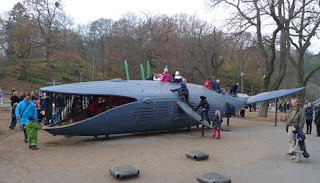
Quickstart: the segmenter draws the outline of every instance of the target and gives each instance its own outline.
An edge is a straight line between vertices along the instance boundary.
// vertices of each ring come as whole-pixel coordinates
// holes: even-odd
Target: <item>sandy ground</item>
[[[300,179],[309,182],[318,182],[320,175],[319,167],[320,158],[319,154],[320,150],[319,144],[320,140],[312,135],[308,136],[308,149],[311,155],[310,162],[293,163],[287,155],[287,139],[283,123],[279,123],[278,127],[274,127],[273,123],[261,121],[254,112],[247,112],[245,119],[235,118],[230,119],[230,132],[223,131],[221,140],[209,138],[213,135],[211,130],[205,130],[205,136],[201,138],[201,129],[193,128],[190,133],[185,129],[174,131],[151,133],[150,137],[143,134],[112,135],[108,141],[101,137],[96,138],[90,137],[76,137],[66,138],[62,136],[53,136],[42,130],[39,131],[39,150],[31,151],[23,141],[23,132],[17,128],[13,130],[9,129],[10,111],[0,111],[0,182],[53,182],[119,182],[109,174],[109,168],[116,166],[131,165],[139,169],[141,173],[138,178],[130,179],[124,182],[134,182],[195,182],[198,175],[210,172],[222,173],[232,178],[232,182],[271,182],[296,182],[294,178],[301,171],[308,172]],[[185,155],[186,152],[195,150],[203,151],[211,155],[207,161],[196,161],[188,159]]]

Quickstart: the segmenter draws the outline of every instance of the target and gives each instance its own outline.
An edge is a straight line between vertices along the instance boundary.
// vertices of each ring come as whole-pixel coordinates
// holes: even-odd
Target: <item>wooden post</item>
[[[229,126],[229,116],[227,119],[227,126]]]
[[[204,135],[204,125],[202,125],[202,138]]]
[[[277,109],[278,105],[278,101],[276,97],[275,102],[276,107],[275,110],[275,128],[277,125],[277,111],[278,107]]]

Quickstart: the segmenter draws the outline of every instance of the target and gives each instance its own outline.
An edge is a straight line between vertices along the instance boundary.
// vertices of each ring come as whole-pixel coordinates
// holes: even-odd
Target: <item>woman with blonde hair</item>
[[[20,101],[19,97],[17,96],[17,92],[15,91],[14,90],[13,94],[10,99],[11,99],[11,106],[13,107],[14,102],[15,103],[19,103]]]
[[[213,129],[214,127],[212,139],[214,139],[217,131],[218,131],[218,138],[216,139],[220,139],[221,135],[220,130],[221,132],[221,124],[223,121],[222,116],[221,118],[221,114],[219,110],[217,110],[216,109],[215,114],[213,118]]]

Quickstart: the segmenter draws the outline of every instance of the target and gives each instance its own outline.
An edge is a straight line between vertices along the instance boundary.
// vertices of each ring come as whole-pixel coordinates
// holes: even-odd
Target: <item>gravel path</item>
[[[307,134],[307,148],[311,156],[309,162],[293,163],[286,154],[288,144],[286,134],[284,130],[284,123],[275,128],[273,122],[249,121],[242,119],[234,118],[230,120],[231,132],[222,132],[221,140],[211,139],[212,130],[205,130],[205,137],[201,137],[201,129],[193,128],[190,133],[185,129],[163,132],[153,133],[149,136],[142,134],[111,135],[110,139],[106,140],[102,137],[95,138],[91,137],[76,137],[66,138],[62,136],[53,136],[40,129],[39,134],[39,150],[35,151],[30,150],[22,140],[24,135],[19,129],[9,130],[10,111],[0,111],[0,182],[46,182],[50,183],[57,182],[118,182],[109,174],[109,168],[116,166],[131,165],[140,170],[141,173],[138,178],[127,180],[126,182],[140,182],[144,183],[157,182],[195,182],[198,175],[210,172],[215,172],[223,174],[232,178],[232,182],[241,183],[257,182],[261,183],[268,182],[306,182],[310,183],[319,182],[320,176],[320,153],[320,139]],[[210,155],[208,161],[192,161],[185,156],[186,151],[204,151]]]

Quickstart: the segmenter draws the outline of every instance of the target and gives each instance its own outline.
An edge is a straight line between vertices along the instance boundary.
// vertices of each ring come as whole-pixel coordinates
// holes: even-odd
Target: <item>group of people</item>
[[[289,111],[290,107],[290,103],[286,101],[282,102],[280,102],[278,106],[278,110],[281,112],[285,112]]]
[[[212,76],[212,78],[208,77],[207,78],[204,85],[206,87],[209,89],[215,90],[216,92],[225,94],[225,93],[221,87],[220,86],[220,79],[216,79],[215,76]]]
[[[193,110],[196,111],[201,107],[202,107],[202,110],[200,114],[201,116],[201,120],[199,121],[203,121],[205,116],[205,118],[208,122],[210,126],[211,125],[211,121],[208,116],[209,110],[210,110],[210,106],[208,102],[207,101],[205,96],[200,96],[199,101],[200,99],[200,102],[198,106]],[[216,110],[212,120],[212,123],[213,129],[214,127],[212,139],[214,139],[216,135],[216,132],[218,132],[218,136],[217,139],[220,139],[221,135],[221,124],[223,121],[220,110]]]
[[[37,150],[38,149],[37,144],[37,131],[42,127],[41,125],[37,123],[38,114],[37,107],[38,109],[37,95],[33,92],[30,94],[25,95],[23,92],[20,97],[18,96],[16,91],[12,92],[11,100],[11,104],[12,108],[11,115],[12,119],[9,128],[13,130],[15,127],[18,120],[21,125],[21,129],[24,133],[24,137],[23,141],[28,142],[29,148],[33,150]]]
[[[319,137],[320,137],[320,103],[319,103],[314,106],[312,102],[308,102],[307,107],[306,107],[304,112],[305,112],[306,128],[306,134],[311,134],[312,132],[312,120],[315,123],[317,132],[316,136]]]
[[[27,96],[31,98],[29,99],[36,107],[37,110],[39,107],[38,98],[38,94],[33,91],[27,95],[23,92],[22,91],[19,97],[17,91],[13,90],[12,93],[12,95],[10,99],[11,101],[11,105],[12,109],[11,118],[12,119],[10,124],[9,128],[13,130],[15,128],[17,121],[17,116],[15,115],[15,111],[18,106],[19,103],[23,101],[24,101]]]
[[[207,78],[204,85],[206,87],[209,89],[215,90],[216,92],[220,93],[225,94],[225,93],[224,89],[220,87],[220,79],[216,79],[215,76],[212,76],[212,78],[208,77]],[[239,84],[240,83],[237,83],[231,87],[230,90],[229,94],[235,97],[237,96],[237,91]]]
[[[170,75],[168,71],[168,68],[164,68],[164,72],[161,74],[154,74],[153,77],[150,77],[149,80],[159,81],[166,82],[174,82],[179,83],[184,82],[182,83],[186,84],[186,79],[181,76],[178,70],[174,74]],[[212,78],[208,77],[205,82],[204,86],[208,88],[209,89],[214,90],[219,93],[225,94],[225,92],[224,88],[221,88],[220,85],[220,79],[216,79],[215,76],[212,76]],[[239,84],[240,83],[237,83],[231,87],[230,90],[229,94],[235,97],[236,95],[237,97],[237,91]],[[177,89],[176,91],[178,91]]]
[[[208,116],[209,110],[210,110],[210,106],[208,102],[207,101],[205,96],[200,96],[199,101],[200,101],[199,105],[195,108],[192,110],[197,111],[201,106],[202,108],[202,110],[200,114],[201,116],[201,120],[199,121],[203,121],[205,116],[205,118],[208,122],[210,126],[211,125],[211,121]],[[217,131],[218,133],[218,138],[216,139],[220,139],[221,133],[220,134],[221,124],[223,121],[221,114],[219,110],[216,110],[213,118],[212,123],[214,129],[212,138],[214,139]],[[179,98],[183,99],[184,98],[187,104],[192,108],[193,108],[192,104],[189,101],[189,93],[185,83],[184,82],[180,82],[180,88],[175,89],[171,89],[171,91],[175,92],[178,91]]]
[[[317,127],[317,137],[320,137],[320,106],[318,103],[314,111],[312,107],[312,103],[310,101],[307,105],[307,109],[306,107],[304,110],[300,107],[299,102],[297,98],[293,98],[292,100],[291,98],[291,106],[292,106],[288,113],[287,120],[286,130],[288,134],[289,146],[289,151],[286,155],[293,155],[298,151],[302,151],[303,156],[308,159],[310,156],[306,149],[306,145],[305,142],[306,138],[305,134],[311,134],[312,128],[313,114],[315,110],[315,112],[314,120]],[[303,133],[303,128],[305,123],[306,123],[307,129],[306,128],[306,133]]]
[[[178,83],[182,82],[186,83],[185,77],[184,79],[180,74],[179,71],[176,71],[174,74],[170,75],[168,71],[168,68],[164,68],[164,72],[161,74],[154,74],[154,76],[148,79],[150,80],[166,82],[173,82]]]

